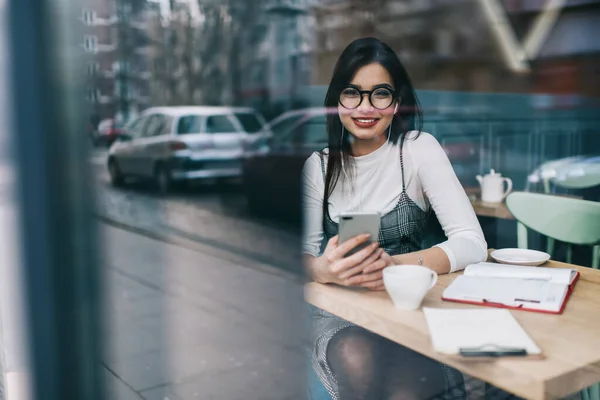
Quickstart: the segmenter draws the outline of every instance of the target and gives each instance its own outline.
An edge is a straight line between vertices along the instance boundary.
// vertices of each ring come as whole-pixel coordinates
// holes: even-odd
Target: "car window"
[[[157,114],[149,117],[149,121],[144,130],[143,137],[151,137],[170,134],[173,118],[169,116]]]
[[[318,115],[310,118],[302,122],[286,135],[281,142],[283,144],[294,145],[296,146],[301,145],[305,145],[317,147],[321,147],[323,145],[327,145],[326,117],[323,115]]]
[[[235,115],[242,126],[245,132],[250,133],[255,133],[261,131],[263,127],[262,123],[259,119],[256,114],[252,113],[235,113]]]
[[[229,119],[227,115],[216,115],[210,116],[206,119],[206,133],[230,133],[236,131],[235,127]]]
[[[160,115],[152,115],[147,118],[149,118],[148,123],[144,126],[142,137],[152,137],[158,135],[162,129],[163,120]]]
[[[201,132],[201,116],[191,115],[189,116],[184,116],[179,119],[177,130],[177,134],[192,134]]]
[[[162,126],[158,134],[161,135],[167,135],[171,134],[172,127],[173,123],[173,117],[165,115],[161,115],[162,121]]]
[[[142,137],[145,127],[149,120],[149,116],[143,116],[134,120],[128,125],[126,129],[128,134],[133,138],[138,138]]]
[[[313,144],[321,146],[319,145],[327,144],[328,140],[327,134],[327,130],[326,126],[327,122],[325,115],[313,117],[306,122],[302,140],[302,144],[313,145]]]
[[[270,128],[273,133],[274,137],[282,137],[287,134],[292,127],[302,118],[304,117],[304,114],[298,114],[281,120],[270,126]]]

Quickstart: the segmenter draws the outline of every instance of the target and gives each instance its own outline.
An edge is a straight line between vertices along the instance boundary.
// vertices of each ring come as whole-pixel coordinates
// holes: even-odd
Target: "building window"
[[[86,97],[89,101],[94,102],[98,102],[100,98],[100,91],[97,89],[89,89],[87,92]]]
[[[94,62],[89,64],[88,65],[87,72],[88,70],[88,75],[92,76],[96,75],[100,68],[99,64]]]
[[[93,25],[96,17],[96,15],[95,11],[87,9],[83,9],[82,12],[82,16],[83,22],[87,25]]]
[[[91,52],[95,52],[97,49],[97,37],[95,36],[87,35],[85,36],[84,37],[84,47],[86,51]]]

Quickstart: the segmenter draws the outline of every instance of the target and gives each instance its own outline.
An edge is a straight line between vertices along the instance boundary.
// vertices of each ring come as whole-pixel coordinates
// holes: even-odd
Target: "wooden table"
[[[481,191],[480,188],[466,187],[465,190],[471,201],[471,203],[477,215],[480,216],[496,218],[501,219],[513,220],[515,219],[506,206],[505,202],[497,203],[485,203],[481,200],[480,195]]]
[[[431,358],[447,364],[469,375],[490,383],[516,395],[529,399],[550,399],[559,398],[578,391],[600,381],[600,271],[551,261],[543,265],[550,267],[574,267],[579,269],[581,276],[563,314],[555,315],[523,311],[510,311],[543,351],[543,358],[527,357],[523,358],[471,359],[440,354],[433,351],[425,318],[421,310],[413,311],[404,311],[395,308],[386,292],[372,292],[314,283],[306,284],[305,295],[308,302]],[[422,306],[444,308],[464,308],[473,306],[441,301],[441,293],[460,273],[440,276],[437,285],[426,296]]]

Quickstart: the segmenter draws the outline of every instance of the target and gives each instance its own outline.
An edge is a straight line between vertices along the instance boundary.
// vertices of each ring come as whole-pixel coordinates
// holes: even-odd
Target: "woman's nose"
[[[362,100],[360,104],[357,109],[358,110],[364,112],[368,112],[373,110],[374,108],[371,103],[370,99],[370,95],[367,93],[363,93],[362,96]]]

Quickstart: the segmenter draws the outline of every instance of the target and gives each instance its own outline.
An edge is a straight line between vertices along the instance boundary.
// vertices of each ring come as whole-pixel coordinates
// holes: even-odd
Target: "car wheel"
[[[173,183],[169,169],[165,165],[159,164],[155,167],[154,176],[154,182],[156,186],[157,191],[162,195],[166,195],[171,191]]]
[[[110,159],[108,163],[108,169],[110,177],[111,184],[116,187],[121,186],[124,184],[124,178],[118,165],[117,161],[114,159]]]

